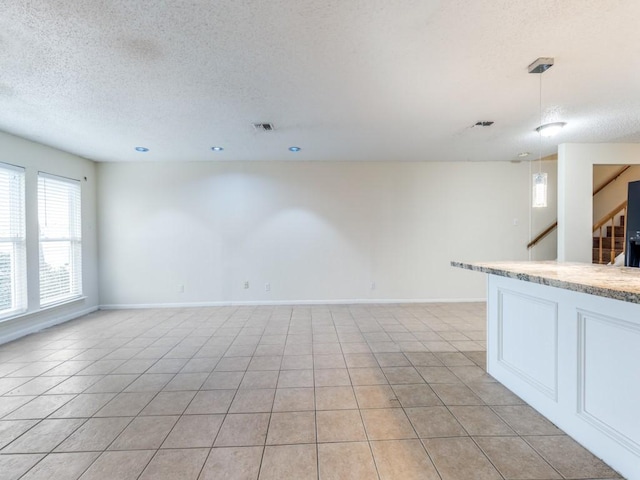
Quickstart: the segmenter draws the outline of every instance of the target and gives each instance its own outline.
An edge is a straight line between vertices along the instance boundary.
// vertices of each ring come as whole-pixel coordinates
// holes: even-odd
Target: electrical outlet
[[[245,281],[244,284],[244,289],[249,289],[249,281]]]
[[[265,283],[265,292],[270,292],[271,288],[270,283]]]
[[[184,285],[178,285],[177,289],[178,293],[184,293],[185,289]]]
[[[519,220],[518,218],[514,218],[513,220],[513,224],[514,226],[518,226],[519,224]]]
[[[376,288],[376,284],[377,283],[373,282],[371,284],[371,290],[375,290]]]

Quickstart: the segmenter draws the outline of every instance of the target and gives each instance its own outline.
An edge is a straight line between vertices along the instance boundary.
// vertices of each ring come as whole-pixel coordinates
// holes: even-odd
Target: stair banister
[[[616,227],[615,224],[615,218],[621,213],[626,216],[627,200],[623,202],[601,218],[600,220],[593,225],[593,232],[599,229],[599,255],[598,253],[599,263],[603,263],[603,240],[602,229],[611,221],[611,231],[610,258],[610,262],[614,264],[615,258],[616,239],[615,232]],[[622,253],[624,253],[626,240],[622,244]],[[626,221],[624,224],[625,238],[626,238]]]
[[[558,222],[556,221],[542,232],[527,245],[527,249],[529,249],[533,247],[554,230],[558,227]]]

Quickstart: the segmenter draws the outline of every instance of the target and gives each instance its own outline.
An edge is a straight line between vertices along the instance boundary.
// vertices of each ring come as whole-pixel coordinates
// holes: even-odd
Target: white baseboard
[[[50,327],[66,322],[90,313],[97,311],[99,309],[98,305],[81,310],[76,310],[72,312],[66,312],[60,315],[38,321],[34,319],[35,322],[25,327],[16,329],[4,334],[2,332],[2,325],[0,325],[0,344],[3,344]]]
[[[394,304],[464,303],[479,302],[485,302],[486,298],[460,298],[456,299],[355,299],[333,300],[298,300],[276,301],[244,301],[175,303],[137,304],[108,304],[100,305],[100,310],[134,309],[157,308],[178,308],[201,307],[240,306],[278,306],[319,305],[357,305]]]

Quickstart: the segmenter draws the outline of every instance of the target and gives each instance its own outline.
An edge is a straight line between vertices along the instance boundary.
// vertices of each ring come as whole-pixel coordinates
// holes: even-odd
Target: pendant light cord
[[[529,176],[528,174],[530,188],[529,193],[529,197],[528,202],[529,200],[528,217],[528,237],[530,243],[532,239],[532,226],[533,228],[532,221],[533,223],[532,214],[531,200],[532,196],[534,187],[531,181],[532,177],[532,164],[531,160],[528,164],[528,170]],[[532,259],[532,248],[528,248],[527,251],[528,260],[531,261]]]
[[[542,76],[544,72],[541,72],[539,75],[539,125],[543,125],[542,120]],[[542,134],[541,130],[538,131],[539,139],[539,174],[543,173],[542,172]]]

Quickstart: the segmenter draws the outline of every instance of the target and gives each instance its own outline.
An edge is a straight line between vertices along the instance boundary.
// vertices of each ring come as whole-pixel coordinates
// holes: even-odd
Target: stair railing
[[[538,243],[554,230],[556,229],[558,225],[558,221],[556,221],[548,227],[543,231],[527,245],[527,249],[529,249],[536,245]]]
[[[616,172],[598,187],[594,189],[593,196],[594,196],[620,177],[624,172],[630,168],[630,165],[626,165]],[[527,249],[530,249],[538,243],[557,228],[558,224],[557,220],[544,230],[537,236],[527,244]],[[625,237],[626,235],[626,225],[625,227]],[[594,225],[594,232],[596,229]],[[600,240],[600,245],[602,242]]]
[[[616,237],[615,233],[616,231],[615,218],[621,214],[624,215],[626,220],[627,201],[626,200],[619,205],[604,216],[597,222],[593,226],[593,232],[599,231],[599,240],[598,253],[599,263],[603,264],[603,228],[611,225],[611,242],[609,250],[610,250],[610,263],[613,264],[616,256]],[[627,222],[625,220],[624,225],[616,228],[624,228],[623,239],[626,239],[626,226]],[[622,253],[624,253],[626,240],[623,240],[622,249]]]
[[[602,183],[599,187],[595,188],[593,192],[593,196],[594,196],[604,189],[610,184],[614,181],[620,176],[627,170],[632,166],[628,165],[625,165],[627,166],[624,166],[616,172],[610,177]]]

